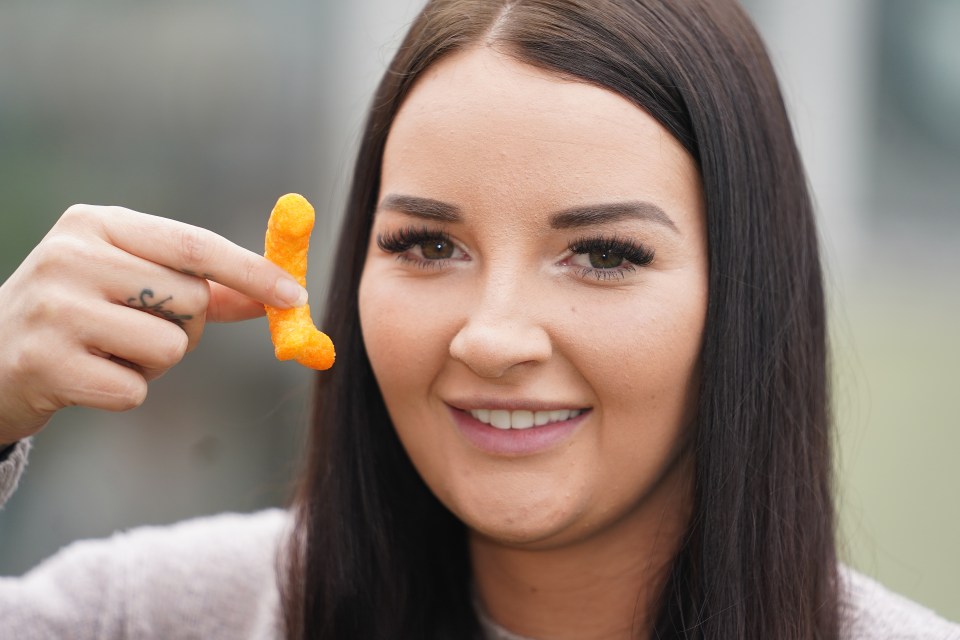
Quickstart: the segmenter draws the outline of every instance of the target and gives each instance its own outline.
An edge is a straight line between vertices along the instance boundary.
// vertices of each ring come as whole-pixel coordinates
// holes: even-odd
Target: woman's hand
[[[147,393],[147,383],[165,372],[197,345],[206,322],[236,321],[264,315],[263,303],[286,308],[306,304],[306,293],[292,277],[271,262],[207,230],[179,222],[117,207],[76,205],[67,210],[53,228],[0,289],[0,445],[17,441],[40,430],[55,411],[74,404],[120,412],[141,405]]]

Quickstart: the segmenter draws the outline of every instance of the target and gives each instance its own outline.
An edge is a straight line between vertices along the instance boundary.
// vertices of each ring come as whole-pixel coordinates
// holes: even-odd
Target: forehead
[[[460,200],[488,196],[525,200],[518,207],[535,198],[545,206],[565,206],[577,201],[604,198],[658,196],[662,205],[671,206],[671,198],[699,193],[699,177],[690,155],[655,119],[617,93],[579,81],[573,81],[517,61],[490,48],[480,47],[453,54],[432,66],[418,80],[396,118],[389,136],[383,162],[383,190],[426,195],[442,195]]]

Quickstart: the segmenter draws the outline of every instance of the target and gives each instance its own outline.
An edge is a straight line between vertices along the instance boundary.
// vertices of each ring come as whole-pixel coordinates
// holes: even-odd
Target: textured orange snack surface
[[[294,276],[301,285],[305,287],[309,241],[315,218],[314,209],[304,197],[298,194],[287,194],[280,197],[271,213],[266,231],[264,256]],[[281,309],[265,305],[276,357],[280,360],[295,360],[302,365],[319,370],[331,368],[335,358],[334,347],[330,338],[315,327],[311,318],[309,305],[290,309]]]

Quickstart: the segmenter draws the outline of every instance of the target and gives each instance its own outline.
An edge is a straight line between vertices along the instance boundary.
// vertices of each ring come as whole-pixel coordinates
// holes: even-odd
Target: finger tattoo
[[[158,301],[152,289],[144,288],[138,296],[128,298],[127,305],[139,310],[145,311],[159,317],[174,323],[182,329],[186,322],[193,319],[193,316],[188,314],[178,314],[163,306],[174,298],[172,295]]]

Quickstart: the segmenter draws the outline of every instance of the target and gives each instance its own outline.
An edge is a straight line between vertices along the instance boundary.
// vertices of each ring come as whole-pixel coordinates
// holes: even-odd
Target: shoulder
[[[131,553],[147,550],[153,553],[163,550],[174,551],[176,556],[197,560],[196,555],[206,558],[231,557],[258,561],[265,551],[275,550],[283,533],[290,523],[289,513],[280,509],[270,509],[249,514],[227,513],[195,518],[169,525],[139,527],[114,534],[110,541],[114,548]]]
[[[271,509],[249,514],[227,513],[196,518],[169,525],[140,527],[117,533],[104,543],[115,556],[133,572],[132,577],[149,580],[152,585],[181,584],[187,577],[193,585],[203,586],[212,585],[229,586],[235,579],[249,586],[252,577],[268,579],[274,576],[278,549],[292,519],[287,512],[279,509]]]
[[[230,598],[249,601],[251,597],[267,595],[275,591],[277,555],[284,533],[292,520],[286,511],[275,509],[249,514],[227,513],[184,521],[170,526],[141,527],[116,535],[114,549],[123,556],[131,579],[148,584],[151,592],[161,588],[169,589],[169,596],[190,594],[194,604],[223,606],[231,603],[215,601]]]
[[[941,618],[934,612],[887,589],[875,581],[843,565],[840,569],[841,591],[841,613],[843,629],[842,638],[848,640],[960,640],[960,626]]]
[[[279,585],[279,559],[292,519],[286,511],[270,510],[247,515],[229,514],[200,518],[167,526],[141,527],[113,534],[109,539],[76,541],[19,578],[0,578],[0,616],[4,621],[0,636],[23,638],[69,637],[74,638],[179,638],[183,640],[261,640],[281,637]]]
[[[158,638],[172,637],[209,638],[265,638],[278,636],[279,610],[278,563],[281,545],[292,519],[287,512],[275,509],[251,514],[223,514],[195,519],[168,526],[141,527],[117,534],[104,543],[118,572],[131,637]]]

